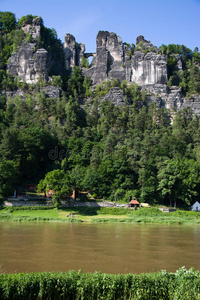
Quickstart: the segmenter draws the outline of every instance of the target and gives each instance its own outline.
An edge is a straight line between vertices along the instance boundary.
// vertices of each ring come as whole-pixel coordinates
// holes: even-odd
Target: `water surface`
[[[200,269],[200,226],[194,226],[155,225],[129,224],[86,224],[30,223],[0,222],[0,272],[10,273],[19,272],[63,271],[76,270],[80,269],[84,272],[90,272],[99,271],[109,273],[132,273],[153,272],[162,270],[166,270],[172,272],[183,266],[190,268]]]

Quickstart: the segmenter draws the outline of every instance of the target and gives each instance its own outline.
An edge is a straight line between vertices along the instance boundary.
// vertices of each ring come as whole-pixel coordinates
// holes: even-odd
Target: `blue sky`
[[[0,10],[13,12],[18,19],[25,15],[29,14],[41,16],[44,21],[44,25],[49,28],[55,28],[59,38],[63,41],[66,33],[70,33],[74,35],[78,43],[85,43],[87,52],[94,52],[96,48],[96,36],[99,30],[105,30],[117,33],[121,37],[123,42],[131,43],[135,43],[137,36],[142,35],[148,40],[158,47],[162,44],[171,44],[169,43],[182,44],[193,50],[197,46],[200,50],[200,0],[111,0],[22,0],[0,0]]]

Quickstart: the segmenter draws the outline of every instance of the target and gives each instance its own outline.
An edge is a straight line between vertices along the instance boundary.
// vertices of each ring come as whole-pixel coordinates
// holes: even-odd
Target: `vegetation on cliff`
[[[4,196],[9,195],[20,185],[24,183],[39,183],[41,179],[51,178],[52,190],[62,177],[63,183],[62,195],[68,194],[69,188],[73,186],[85,191],[89,191],[99,197],[115,200],[123,200],[135,196],[142,202],[170,204],[170,201],[176,201],[179,206],[189,205],[198,199],[200,188],[199,176],[200,172],[200,129],[199,118],[192,114],[191,108],[186,108],[174,114],[168,110],[158,108],[154,102],[146,106],[146,94],[134,83],[129,85],[124,80],[120,83],[117,79],[112,82],[108,81],[94,88],[90,79],[84,77],[81,68],[75,66],[70,75],[64,72],[57,76],[55,70],[51,68],[52,81],[47,82],[41,79],[36,85],[28,84],[10,76],[6,70],[6,66],[10,56],[24,39],[31,38],[20,30],[23,23],[29,22],[31,16],[21,19],[18,24],[13,13],[1,12],[0,17],[0,131],[0,194]],[[182,86],[186,93],[199,93],[200,72],[199,67],[200,55],[197,48],[194,52],[184,46],[172,45],[166,46],[162,45],[159,50],[168,56],[168,66],[170,71],[169,84],[176,84]],[[56,59],[62,51],[62,46],[54,30],[48,29],[42,24],[42,32],[36,48],[42,46]],[[117,107],[112,103],[102,99],[112,87],[120,87],[126,99],[126,105]],[[55,98],[49,96],[45,89],[51,86],[60,92],[60,96]],[[177,70],[177,60],[176,55],[178,53],[184,67],[182,71]],[[132,56],[134,50],[133,46],[128,48]]]

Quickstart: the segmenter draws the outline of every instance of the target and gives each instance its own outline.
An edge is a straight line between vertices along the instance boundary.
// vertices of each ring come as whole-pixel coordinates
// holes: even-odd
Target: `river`
[[[92,224],[34,223],[0,222],[0,272],[11,273],[24,272],[60,271],[77,270],[81,269],[84,272],[93,272],[98,271],[115,274],[120,273],[134,273],[153,272],[163,270],[173,272],[184,265],[188,268],[193,267],[196,269],[200,269],[200,226],[191,226],[127,224]]]

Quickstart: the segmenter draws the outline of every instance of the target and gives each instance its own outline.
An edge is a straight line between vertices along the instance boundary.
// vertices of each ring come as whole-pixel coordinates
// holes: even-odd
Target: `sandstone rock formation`
[[[121,93],[121,89],[118,87],[115,87],[111,88],[107,95],[103,97],[105,100],[110,101],[117,106],[125,105],[125,96]]]
[[[123,45],[121,38],[114,33],[110,33],[106,31],[100,31],[97,36],[97,45],[96,54],[93,54],[94,58],[90,68],[86,70],[83,70],[84,74],[92,79],[93,84],[99,84],[108,79],[112,80],[118,78],[120,82],[125,79],[130,84],[135,82],[142,87],[147,93],[147,105],[152,102],[155,102],[158,106],[172,110],[179,110],[188,106],[192,108],[194,113],[200,116],[200,96],[196,95],[190,100],[185,97],[180,87],[174,86],[170,88],[167,86],[168,74],[167,60],[166,56],[158,53],[158,49],[149,41],[145,40],[143,36],[136,37],[136,48],[134,53],[131,58],[127,54],[125,45]],[[107,95],[103,98],[114,103],[117,106],[126,104],[120,88],[112,88]],[[180,55],[175,55],[177,63],[176,67],[178,72],[182,70],[182,64]],[[87,53],[83,55],[87,57]]]
[[[52,66],[56,64],[56,68],[60,70],[59,65],[60,67],[60,61],[55,61],[48,52],[48,51],[43,48],[36,49],[38,48],[37,42],[41,36],[41,27],[43,22],[41,18],[35,17],[27,25],[26,23],[22,25],[22,29],[27,35],[27,33],[31,35],[31,42],[28,43],[24,40],[21,45],[18,49],[18,51],[12,54],[7,65],[7,69],[12,76],[16,76],[20,77],[20,80],[25,82],[29,84],[33,83],[34,85],[40,79],[48,81],[49,79],[49,72]]]
[[[131,67],[131,76],[130,80],[131,82],[135,82],[140,85],[142,86],[146,85],[151,84],[167,83],[168,78],[167,71],[167,63],[165,55],[157,55],[159,54],[153,52],[149,52],[145,55],[143,52],[139,51],[138,50],[132,58]]]
[[[42,87],[37,91],[42,92],[43,92],[47,98],[58,99],[60,96],[61,98],[61,88],[54,86],[46,85],[48,86]],[[17,89],[19,90],[11,91],[6,91],[6,96],[8,99],[11,98],[20,97],[23,101],[26,99],[27,95],[27,91],[25,91],[22,89]],[[29,90],[28,94],[36,99],[37,95],[34,90],[32,91]]]
[[[39,49],[35,52],[34,49],[36,44],[34,43],[27,43],[23,42],[18,51],[18,52],[12,54],[7,65],[7,69],[12,76],[19,76],[21,80],[21,81],[25,81],[25,82],[30,84],[32,83],[36,83],[40,77],[44,80],[48,80],[48,76],[49,66],[48,64],[49,60],[48,52],[44,49],[43,48]]]
[[[99,31],[97,38],[97,45],[96,56],[93,61],[91,66],[88,70],[84,70],[84,74],[92,79],[94,84],[98,84],[108,79],[112,80],[117,78],[121,81],[126,80],[129,82],[135,82],[142,86],[148,84],[167,83],[167,63],[165,55],[158,55],[157,48],[153,46],[151,42],[146,41],[143,36],[139,36],[136,41],[136,46],[142,43],[145,48],[149,51],[151,49],[156,52],[149,52],[145,55],[139,48],[131,58],[127,56],[126,49],[123,45],[121,38],[114,33],[110,33],[106,31]]]
[[[39,36],[40,37],[41,26],[43,22],[41,17],[36,17],[32,19],[31,23],[28,23],[22,24],[22,29],[27,35],[27,33],[32,35],[32,39],[36,40]]]
[[[80,44],[76,43],[75,37],[74,36],[70,34],[66,34],[65,37],[64,50],[65,62],[65,66],[68,71],[75,66],[80,66],[81,64],[82,57],[84,56],[85,49],[85,45],[81,43]]]
[[[123,49],[122,42],[121,38],[114,33],[110,33],[106,31],[99,31],[97,38],[97,44],[96,55],[92,62],[92,66],[88,70],[84,70],[84,74],[92,79],[94,84],[98,84],[109,79],[113,80],[113,79],[117,78],[121,81],[125,79],[125,68],[123,67],[124,59],[124,54]]]
[[[65,66],[68,71],[70,68],[75,66],[76,58],[76,43],[75,38],[74,36],[70,34],[66,34],[65,37],[64,49],[65,59]]]
[[[136,46],[133,54],[128,53],[126,44],[123,44],[121,38],[114,33],[106,31],[99,31],[96,41],[96,53],[85,53],[85,45],[81,43],[77,43],[74,36],[70,34],[65,34],[65,41],[63,47],[63,52],[65,60],[65,69],[69,72],[76,66],[81,66],[81,62],[83,57],[87,58],[93,55],[93,59],[89,68],[82,68],[83,74],[91,79],[95,86],[109,79],[111,81],[117,78],[121,82],[126,79],[127,84],[136,83],[146,90],[148,94],[147,98],[149,103],[153,101],[160,107],[179,109],[189,106],[200,115],[200,109],[198,104],[200,100],[200,96],[194,96],[192,100],[185,99],[181,89],[177,86],[169,88],[167,85],[168,75],[167,59],[165,55],[159,54],[157,47],[147,40],[141,35],[136,39]],[[49,80],[49,72],[53,64],[59,66],[60,62],[54,61],[48,51],[42,48],[35,50],[38,37],[39,39],[42,23],[42,19],[37,17],[33,19],[31,24],[24,24],[22,27],[25,33],[31,34],[32,38],[31,43],[23,42],[16,53],[11,54],[7,68],[10,74],[14,76],[19,76],[21,80],[30,83],[36,83],[38,79]],[[104,98],[108,101],[112,102],[116,105],[125,105],[125,100],[120,88],[112,88]],[[176,67],[178,72],[182,72],[182,64],[180,55],[175,55],[177,63]]]

